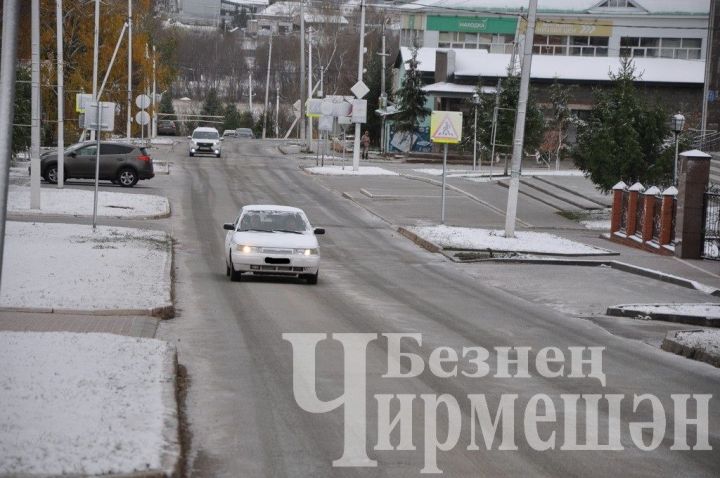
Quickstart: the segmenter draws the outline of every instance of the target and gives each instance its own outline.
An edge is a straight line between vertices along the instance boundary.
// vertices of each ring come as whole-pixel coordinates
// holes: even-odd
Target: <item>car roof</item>
[[[239,132],[252,132],[252,129],[250,128],[237,128],[236,131]]]
[[[271,211],[294,212],[304,213],[303,210],[295,207],[279,205],[246,205],[241,208],[245,211]]]
[[[215,128],[211,127],[197,127],[193,132],[197,131],[200,132],[217,132],[219,131]]]

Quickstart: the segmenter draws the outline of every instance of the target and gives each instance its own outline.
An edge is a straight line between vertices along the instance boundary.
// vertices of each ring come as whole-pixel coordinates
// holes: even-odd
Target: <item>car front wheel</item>
[[[137,173],[134,169],[130,168],[122,168],[119,173],[117,180],[122,187],[133,187],[138,181],[138,177]]]
[[[307,284],[314,285],[318,284],[319,271],[315,274],[309,274],[304,276],[305,280],[306,280]]]
[[[243,272],[235,271],[232,263],[232,259],[230,257],[229,264],[230,265],[226,265],[226,275],[229,276],[230,280],[233,282],[237,282],[241,281],[242,273]]]

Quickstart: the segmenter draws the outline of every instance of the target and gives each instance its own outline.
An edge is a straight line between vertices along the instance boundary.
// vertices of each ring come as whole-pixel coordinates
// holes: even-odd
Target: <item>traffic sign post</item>
[[[448,144],[455,144],[459,143],[462,137],[462,112],[440,111],[433,111],[431,115],[431,138],[432,142],[444,145],[442,180],[441,207],[441,224],[445,224],[446,183],[447,161]]]

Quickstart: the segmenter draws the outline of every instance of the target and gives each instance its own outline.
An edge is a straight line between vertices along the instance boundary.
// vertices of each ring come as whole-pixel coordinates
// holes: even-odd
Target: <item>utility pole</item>
[[[95,0],[95,8],[94,39],[93,62],[93,88],[92,93],[93,97],[93,101],[97,101],[97,91],[99,51],[99,36],[100,14],[100,0]],[[95,140],[95,130],[90,130],[90,140]]]
[[[269,86],[271,66],[272,50],[272,31],[269,38],[269,43],[268,60],[265,90],[265,95],[263,111],[263,120],[262,139],[266,139],[266,131],[267,117],[269,97]]]
[[[279,139],[279,101],[280,97],[279,92],[280,86],[278,81],[276,79],[276,85],[275,83],[276,91],[276,105],[275,126],[275,137]]]
[[[312,76],[312,28],[310,28],[308,32],[308,95],[307,97],[309,101],[312,97],[313,93]],[[307,116],[307,130],[306,128],[307,138],[306,138],[308,150],[311,150],[312,140],[312,117]]]
[[[41,204],[40,181],[40,118],[41,114],[40,85],[40,45],[39,0],[31,0],[31,83],[32,87],[31,96],[31,193],[30,209],[40,209]],[[11,67],[15,68],[15,64]]]
[[[362,81],[363,75],[364,44],[365,26],[365,1],[361,0],[361,19],[360,38],[359,49],[358,72],[358,81]],[[353,171],[359,171],[360,152],[361,123],[357,123],[355,123],[354,150],[353,148]]]
[[[508,194],[505,229],[505,237],[510,238],[515,237],[515,227],[520,178],[520,172],[524,141],[525,125],[529,87],[533,42],[536,20],[537,0],[530,0],[527,27],[525,35],[521,74],[521,79],[516,118],[511,167],[511,176]]]
[[[379,105],[381,110],[383,110],[383,114],[381,117],[381,125],[380,148],[381,154],[384,154],[385,150],[385,114],[387,107],[386,80],[386,65],[385,58],[390,55],[386,53],[386,38],[385,31],[386,21],[383,17],[381,44],[382,49],[381,53],[378,53],[382,60],[381,71],[381,88]]]
[[[157,136],[157,122],[156,99],[156,48],[153,43],[152,49],[153,53],[152,64],[153,71],[152,86],[152,109],[153,113],[151,121],[151,137],[154,138]]]
[[[58,111],[57,116],[58,120],[57,127],[57,185],[58,189],[62,189],[64,184],[64,68],[63,29],[63,5],[62,0],[56,0],[56,38],[57,60],[57,86],[58,92],[57,107]]]
[[[253,118],[253,122],[254,120],[253,108],[252,99],[253,94],[252,89],[252,72],[250,72],[249,75],[249,107],[250,113]]]
[[[6,125],[0,129],[0,278],[2,271],[7,205],[10,160],[12,152],[12,126],[14,114],[16,74],[17,32],[19,5],[19,0],[4,0],[2,16],[2,48],[0,52],[0,89],[4,94],[0,95],[0,124]]]
[[[304,142],[306,137],[305,126],[305,62],[305,38],[304,15],[304,0],[300,0],[300,5],[300,118],[298,118],[300,129],[300,136]]]
[[[127,123],[126,125],[127,129],[126,136],[128,140],[132,137],[132,0],[128,0],[128,74],[127,97]]]

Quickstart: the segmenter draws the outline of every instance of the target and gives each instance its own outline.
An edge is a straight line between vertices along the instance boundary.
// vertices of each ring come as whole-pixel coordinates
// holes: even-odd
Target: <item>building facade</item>
[[[549,106],[548,88],[555,81],[573,85],[570,108],[580,113],[592,107],[593,89],[610,85],[609,73],[618,71],[621,57],[632,57],[636,70],[638,91],[673,111],[685,114],[689,128],[700,128],[705,78],[705,58],[709,50],[708,35],[711,0],[538,0],[538,12],[533,44],[531,87],[540,106]],[[418,47],[420,66],[433,109],[453,109],[466,105],[480,79],[490,88],[511,71],[518,72],[525,38],[528,0],[422,0],[399,7],[401,22],[400,53],[396,62],[395,88],[399,88],[412,47]]]

